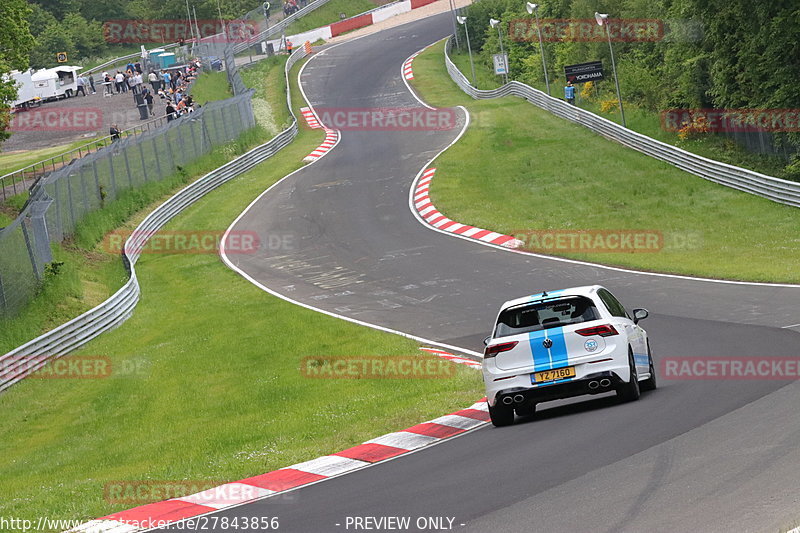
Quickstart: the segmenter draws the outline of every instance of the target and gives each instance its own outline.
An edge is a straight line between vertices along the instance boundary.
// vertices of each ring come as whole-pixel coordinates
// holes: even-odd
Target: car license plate
[[[534,382],[539,383],[574,377],[576,375],[574,367],[566,367],[562,368],[554,369],[534,373]]]

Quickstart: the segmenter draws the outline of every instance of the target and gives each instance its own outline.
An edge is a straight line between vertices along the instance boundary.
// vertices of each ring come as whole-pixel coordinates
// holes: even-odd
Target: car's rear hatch
[[[599,314],[591,299],[581,296],[569,296],[508,308],[500,314],[491,346],[498,343],[517,343],[510,349],[497,353],[496,358],[497,369],[508,370],[530,367],[535,371],[546,370],[568,366],[570,353],[575,354],[575,330],[584,328],[591,322],[599,319]]]

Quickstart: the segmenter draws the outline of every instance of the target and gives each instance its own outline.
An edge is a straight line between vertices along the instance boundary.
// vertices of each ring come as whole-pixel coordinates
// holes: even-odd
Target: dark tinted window
[[[613,316],[625,318],[630,318],[627,313],[623,305],[608,291],[604,289],[598,291],[599,296]]]
[[[499,317],[495,335],[495,338],[590,321],[600,319],[599,314],[591,299],[584,297],[569,297],[561,299],[510,308],[502,312]]]

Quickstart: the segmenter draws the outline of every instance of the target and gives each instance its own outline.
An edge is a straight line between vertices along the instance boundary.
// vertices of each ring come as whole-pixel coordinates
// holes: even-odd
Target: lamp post
[[[467,44],[470,61],[472,76],[473,86],[477,87],[476,77],[475,70],[471,48],[468,30],[468,26],[466,24],[467,17],[463,16],[457,16],[456,19],[458,23],[464,26],[465,30]]]
[[[616,89],[623,127],[626,127],[626,123],[618,78],[616,69],[614,56],[610,36],[610,31],[608,25],[608,14],[603,14],[596,12],[595,17],[597,24],[601,26],[605,26],[606,30],[611,57],[612,65],[615,81]]]
[[[504,48],[500,21],[495,19],[490,18],[490,26],[494,28],[495,26],[498,30],[498,34],[500,45],[501,55],[504,61],[505,65],[504,79],[506,84],[508,83],[508,76],[510,68],[504,50]]]
[[[542,37],[538,13],[538,9],[539,5],[534,3],[526,2],[526,9],[529,14],[535,14],[536,19],[537,29],[544,74],[546,85],[548,95],[551,95],[549,80],[543,47]]]
[[[450,9],[453,17],[453,23],[455,40],[457,48],[460,50],[460,45],[457,33],[457,29],[456,20],[457,16],[456,11],[455,0],[449,0]]]

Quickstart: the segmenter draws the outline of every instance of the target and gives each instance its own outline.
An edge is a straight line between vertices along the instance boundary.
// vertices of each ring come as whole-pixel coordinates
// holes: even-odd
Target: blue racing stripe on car
[[[546,338],[546,330],[542,330],[538,331],[529,332],[529,343],[534,363],[534,371],[548,370],[548,369],[552,368],[550,362],[550,354],[543,344]]]
[[[551,368],[559,368],[567,366],[569,362],[564,332],[562,327],[545,330],[548,334],[548,337],[553,343],[550,349],[552,364]]]
[[[533,332],[529,332],[529,343],[534,362],[534,370],[535,372],[568,366],[568,357],[565,338],[562,326]],[[543,345],[548,338],[553,344],[548,349]]]

